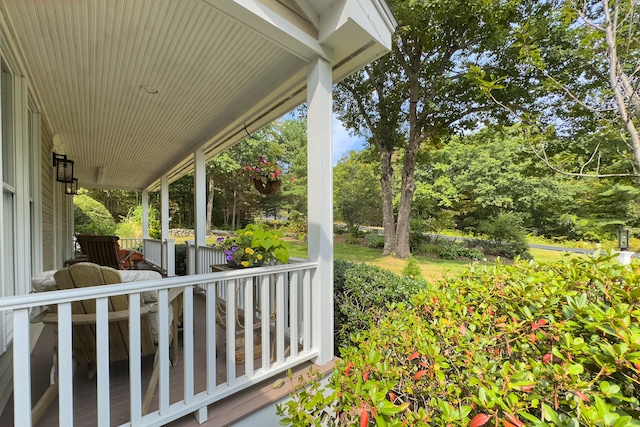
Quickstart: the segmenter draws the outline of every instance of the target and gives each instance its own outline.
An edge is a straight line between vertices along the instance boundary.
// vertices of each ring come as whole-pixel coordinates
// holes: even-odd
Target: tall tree
[[[417,157],[422,144],[435,145],[444,136],[458,129],[476,127],[481,113],[496,109],[493,103],[482,97],[473,77],[468,74],[469,66],[481,64],[501,69],[514,69],[513,50],[504,42],[517,13],[518,1],[490,0],[391,0],[390,4],[399,24],[395,34],[393,52],[338,84],[336,92],[336,111],[345,124],[355,132],[366,137],[379,152],[381,164],[382,209],[385,234],[384,253],[403,258],[409,256],[409,227],[415,187],[414,175]],[[393,168],[392,156],[397,148],[403,148],[401,182],[396,223],[393,202],[395,197],[392,184]],[[515,82],[508,87],[509,96],[516,100],[525,95],[521,85]]]
[[[535,12],[515,26],[512,37],[519,48],[522,67],[521,72],[532,75],[536,84],[530,86],[532,92],[537,94],[538,102],[526,105],[508,104],[494,97],[503,89],[501,82],[510,77],[506,74],[499,72],[489,74],[480,68],[474,70],[486,94],[525,125],[521,127],[528,137],[531,150],[541,160],[554,170],[567,175],[589,177],[640,177],[640,13],[638,0],[556,0],[532,2]],[[549,141],[557,136],[563,142],[560,152],[572,147],[576,153],[585,153],[582,162],[565,162],[566,155],[558,155]]]

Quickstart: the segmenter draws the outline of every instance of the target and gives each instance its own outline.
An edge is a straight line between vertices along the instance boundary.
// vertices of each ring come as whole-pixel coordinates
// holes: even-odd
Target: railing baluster
[[[183,337],[184,371],[184,399],[187,404],[193,403],[194,391],[194,342],[193,319],[193,286],[184,287],[183,295],[184,299],[183,320]],[[174,322],[178,321],[179,313],[174,311]],[[177,340],[179,336],[174,336],[173,339]]]
[[[13,312],[13,322],[14,326],[13,343],[13,353],[14,364],[13,369],[14,387],[14,425],[29,427],[32,425],[31,411],[31,390],[30,349],[30,341],[29,308],[25,309],[18,309]],[[4,316],[6,312],[0,311],[0,316]]]
[[[62,303],[58,305],[58,357],[59,405],[59,426],[73,426],[73,368],[72,345],[72,315],[70,303]]]
[[[160,415],[164,415],[168,411],[170,400],[169,365],[169,338],[168,311],[168,289],[160,289],[158,292],[158,327],[159,333],[158,346],[159,358],[158,363],[160,364],[159,389],[159,409]]]
[[[98,298],[96,301],[96,336],[97,346],[96,353],[97,375],[97,391],[98,413],[98,427],[110,426],[110,390],[109,367],[109,332],[108,309],[108,298]]]
[[[129,352],[130,404],[131,425],[136,426],[141,424],[142,411],[142,401],[141,360],[141,341],[140,296],[139,292],[129,295]]]
[[[263,275],[260,279],[260,309],[262,317],[261,320],[262,355],[262,370],[264,371],[268,370],[270,366],[271,356],[270,324],[271,322],[270,295],[270,275]]]
[[[236,381],[236,368],[235,345],[235,337],[236,333],[235,329],[236,323],[236,293],[237,281],[233,279],[227,281],[226,308],[226,348],[227,384],[230,386],[234,385]]]
[[[284,274],[280,272],[277,276],[276,287],[276,340],[277,363],[283,363],[285,350],[285,307],[286,300],[285,299],[285,293]]]
[[[303,329],[304,327],[303,336],[303,350],[306,354],[310,351],[311,339],[311,292],[310,285],[311,287],[310,273],[310,269],[305,269],[303,273],[303,319]]]
[[[247,378],[251,378],[253,376],[254,362],[254,330],[253,330],[255,311],[255,306],[253,302],[253,278],[249,277],[244,280],[244,318],[245,328],[244,337],[245,343],[244,347],[245,357],[245,374]]]
[[[299,291],[298,293],[299,281],[299,272],[291,272],[290,287],[290,295],[289,293],[290,301],[290,317],[289,321],[290,327],[290,357],[298,357],[298,324],[299,320],[298,307],[299,302],[298,299]]]
[[[216,282],[206,283],[206,355],[207,391],[210,395],[214,394],[216,390],[216,354],[218,350],[216,346],[217,340],[217,332],[216,318],[217,314],[216,301],[217,296],[216,289],[217,285]]]

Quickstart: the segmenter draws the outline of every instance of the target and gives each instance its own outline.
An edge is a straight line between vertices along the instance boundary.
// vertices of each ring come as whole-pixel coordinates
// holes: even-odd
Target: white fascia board
[[[305,14],[316,30],[318,30],[320,26],[319,16],[313,7],[310,5],[309,0],[293,0],[298,6]]]
[[[396,27],[397,23],[391,12],[385,2],[380,0],[343,0],[328,9],[321,18],[321,27],[319,30],[319,38],[320,42],[329,46],[335,38],[336,34],[340,34],[340,30],[352,23],[356,24],[381,46],[388,50],[392,49],[392,37]]]
[[[321,44],[317,39],[257,0],[201,0],[206,4],[244,25],[249,27],[293,54],[308,62],[320,57],[332,62],[333,58],[333,52]]]

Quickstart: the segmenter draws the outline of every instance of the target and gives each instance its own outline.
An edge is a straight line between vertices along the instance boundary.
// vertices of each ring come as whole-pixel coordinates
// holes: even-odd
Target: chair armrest
[[[90,313],[88,314],[72,314],[72,324],[76,325],[85,324],[96,324],[96,313]],[[108,320],[110,323],[116,321],[129,320],[130,310],[119,310],[121,311],[109,312],[108,315]],[[49,313],[43,318],[43,323],[48,324],[58,324],[58,313]],[[149,307],[141,307],[140,310],[141,315],[145,315],[149,313]]]

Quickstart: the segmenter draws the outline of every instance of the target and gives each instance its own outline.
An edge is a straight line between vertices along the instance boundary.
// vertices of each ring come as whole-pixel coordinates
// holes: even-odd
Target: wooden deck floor
[[[85,427],[97,426],[97,405],[96,378],[88,379],[86,365],[79,365],[74,376],[74,425]],[[48,386],[50,369],[52,364],[52,352],[54,341],[53,326],[46,326],[31,356],[32,376],[32,402],[36,402]],[[111,425],[116,426],[129,421],[128,361],[111,363]],[[204,324],[205,312],[205,298],[197,295],[194,299],[195,373],[194,377],[195,393],[203,392],[206,387]],[[181,345],[176,366],[170,368],[170,403],[182,400],[184,391],[182,346]],[[58,400],[57,397],[49,407],[37,427],[47,427],[58,426]],[[226,360],[224,351],[219,351],[217,361],[217,383],[226,382]],[[143,359],[143,394],[150,377],[153,367],[153,356],[148,356]],[[0,419],[0,426],[13,426],[13,400],[12,397]],[[194,418],[189,416],[170,424],[182,427],[198,426]],[[149,410],[155,411],[158,406],[157,389]],[[244,362],[236,365],[237,376],[244,375]],[[254,362],[255,370],[261,367],[260,355]],[[180,345],[182,340],[180,335]]]

